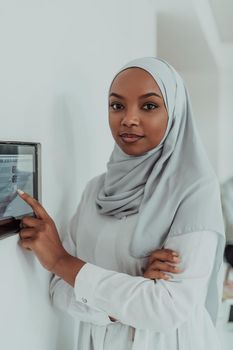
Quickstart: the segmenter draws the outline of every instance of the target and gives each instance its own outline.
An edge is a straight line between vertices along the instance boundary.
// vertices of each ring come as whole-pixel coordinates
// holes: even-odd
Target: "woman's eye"
[[[117,102],[109,104],[109,108],[110,107],[114,110],[119,110],[125,107],[120,103],[115,103]],[[143,108],[146,110],[153,110],[159,107],[155,104],[151,103],[146,103],[148,104],[145,104]]]
[[[122,108],[119,107],[124,107],[119,103],[113,103],[109,105],[110,108],[111,106],[113,110],[117,110]],[[117,107],[114,107],[115,106]]]
[[[148,103],[144,105],[144,107],[147,106],[149,106],[149,108],[144,108],[147,110],[152,110],[156,108],[158,108],[158,106],[154,104],[150,103]]]

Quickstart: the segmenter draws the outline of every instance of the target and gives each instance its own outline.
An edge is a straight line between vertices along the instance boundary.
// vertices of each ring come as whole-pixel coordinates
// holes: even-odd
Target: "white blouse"
[[[87,263],[82,267],[76,277],[74,288],[56,275],[52,276],[50,284],[50,294],[53,305],[67,312],[80,321],[77,350],[207,350],[221,350],[217,332],[205,307],[205,298],[207,291],[208,281],[212,271],[217,243],[217,233],[209,231],[200,231],[166,239],[164,247],[180,252],[181,262],[178,266],[183,270],[180,274],[166,273],[173,277],[169,280],[153,280],[143,277],[143,269],[146,265],[148,258],[136,259],[129,254],[129,245],[138,213],[121,219],[110,216],[100,215],[97,211],[94,200],[99,187],[99,175],[88,182],[76,211],[71,221],[69,231],[63,240],[64,247],[71,255],[76,256]],[[109,316],[114,317],[117,321],[111,321]]]

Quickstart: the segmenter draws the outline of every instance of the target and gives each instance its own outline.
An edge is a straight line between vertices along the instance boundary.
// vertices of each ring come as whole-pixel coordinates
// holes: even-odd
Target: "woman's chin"
[[[135,156],[139,156],[144,154],[148,151],[145,149],[141,149],[143,148],[138,147],[132,143],[130,144],[124,144],[121,142],[117,142],[118,146],[120,147],[122,151],[128,155]]]

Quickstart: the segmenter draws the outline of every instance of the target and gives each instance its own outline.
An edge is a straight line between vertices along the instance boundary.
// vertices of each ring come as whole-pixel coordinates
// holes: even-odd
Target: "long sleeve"
[[[110,323],[115,323],[111,321],[108,315],[105,311],[99,309],[94,306],[86,305],[82,302],[78,301],[75,296],[73,287],[58,276],[53,273],[50,280],[49,291],[50,297],[52,305],[69,314],[80,321],[88,322],[93,323],[97,325],[106,325]],[[85,190],[82,195],[81,200],[79,204],[75,213],[71,219],[68,232],[62,240],[62,243],[67,252],[73,256],[76,256],[76,248],[74,234],[75,236],[75,229],[81,213],[83,198],[84,200]]]
[[[153,330],[159,332],[167,332],[178,327],[182,323],[189,319],[198,304],[204,304],[208,281],[213,267],[217,243],[217,237],[216,233],[209,231],[199,231],[167,239],[165,247],[179,252],[181,259],[179,266],[183,271],[178,274],[170,274],[173,278],[170,280],[157,280],[155,284],[153,280],[139,276],[132,276],[127,274],[105,269],[90,263],[85,264],[78,273],[75,280],[74,291],[76,300],[84,303],[92,307],[97,307],[125,324],[136,328]]]

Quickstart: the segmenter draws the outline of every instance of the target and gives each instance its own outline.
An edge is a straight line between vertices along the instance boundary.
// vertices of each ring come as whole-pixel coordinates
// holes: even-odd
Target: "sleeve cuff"
[[[107,314],[105,310],[102,309],[96,305],[95,292],[98,287],[99,281],[103,279],[108,274],[114,271],[108,271],[96,265],[87,262],[83,266],[79,271],[76,276],[74,286],[74,292],[76,300],[86,305],[91,307],[100,309]],[[112,321],[108,315],[109,323],[121,322],[117,320],[116,321]]]

